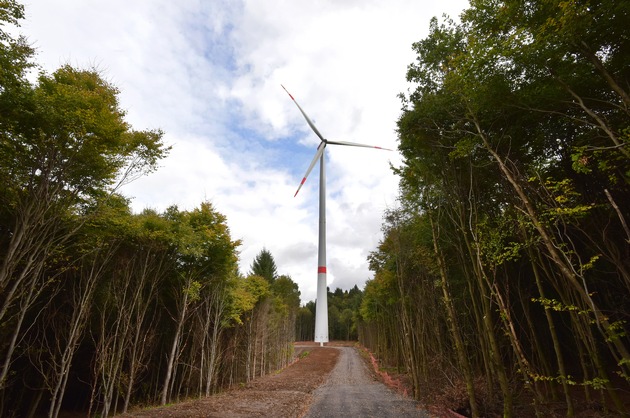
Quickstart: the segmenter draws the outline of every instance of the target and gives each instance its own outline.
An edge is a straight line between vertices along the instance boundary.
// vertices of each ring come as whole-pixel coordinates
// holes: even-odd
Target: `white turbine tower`
[[[328,341],[328,320],[327,297],[326,240],[326,218],[325,214],[326,210],[325,169],[324,151],[327,145],[339,145],[372,148],[391,151],[390,149],[374,146],[356,143],[340,141],[331,141],[324,138],[297,102],[284,86],[282,86],[301,112],[308,124],[321,141],[317,149],[316,153],[303,178],[294,196],[295,198],[318,160],[320,161],[319,206],[319,231],[318,254],[317,285],[316,315],[315,320],[315,336],[314,341],[319,342],[321,346]]]

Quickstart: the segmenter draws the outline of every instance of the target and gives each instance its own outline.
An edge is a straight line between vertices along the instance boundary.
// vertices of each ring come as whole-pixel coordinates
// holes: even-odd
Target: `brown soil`
[[[227,417],[298,417],[303,415],[308,409],[312,401],[312,392],[323,383],[336,364],[339,356],[339,350],[332,350],[320,347],[314,343],[296,343],[296,355],[301,358],[291,365],[277,373],[266,376],[252,381],[240,388],[229,390],[218,395],[162,407],[155,407],[133,411],[118,417]]]
[[[303,417],[308,413],[312,416],[336,416],[327,412],[322,414],[318,407],[321,400],[314,401],[319,392],[327,390],[335,396],[345,385],[335,385],[335,380],[340,380],[340,375],[335,377],[331,373],[341,357],[341,351],[326,347],[352,347],[355,343],[347,342],[331,342],[321,349],[317,343],[301,342],[295,344],[296,362],[279,372],[254,380],[243,386],[206,398],[188,401],[162,407],[153,407],[133,410],[117,417],[121,418],[138,417],[152,417],[156,418],[175,417]],[[447,408],[439,405],[453,404],[443,399],[435,403],[435,398],[430,406],[425,406],[425,411],[416,410],[417,416],[440,418],[467,418]],[[369,381],[381,381],[399,392],[403,392],[405,384],[391,384],[391,378],[385,380],[372,366],[368,355],[365,351],[361,357],[365,363]],[[615,416],[592,409],[592,405],[581,403],[576,409],[576,417],[586,418]],[[563,416],[564,412],[561,408],[554,410],[550,404],[545,415],[550,418]],[[521,417],[535,417],[531,407],[519,410],[515,415]],[[357,402],[362,405],[369,403],[357,395],[347,395],[341,396],[344,400],[357,398]],[[359,395],[363,395],[367,388],[363,386],[358,388]],[[80,414],[75,415],[61,414],[65,417],[84,416]],[[368,416],[383,416],[383,413],[375,413]],[[351,368],[355,371],[362,368],[355,365]],[[343,383],[349,378],[342,373]],[[395,403],[390,409],[395,412]],[[370,398],[376,402],[376,395]],[[488,416],[499,416],[499,414],[491,414]],[[325,397],[333,398],[330,393]]]

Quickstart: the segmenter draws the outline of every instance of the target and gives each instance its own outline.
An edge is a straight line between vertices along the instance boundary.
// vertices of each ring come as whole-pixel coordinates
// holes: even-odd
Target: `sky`
[[[455,19],[468,3],[463,0],[424,1],[400,0],[23,0],[26,16],[19,30],[37,50],[36,62],[49,74],[65,63],[79,68],[96,69],[120,90],[120,107],[127,112],[126,119],[136,130],[163,129],[165,143],[173,147],[156,172],[123,187],[120,192],[130,198],[134,213],[149,208],[161,211],[172,205],[188,211],[208,200],[226,218],[233,239],[240,239],[239,270],[247,275],[255,256],[265,247],[273,256],[280,274],[289,275],[299,286],[303,303],[315,299],[317,270],[318,204],[319,169],[317,165],[298,195],[293,196],[320,142],[281,85],[285,86],[306,112],[326,139],[362,143],[394,149],[390,151],[329,145],[326,149],[327,265],[329,288],[348,290],[357,284],[361,289],[372,276],[366,257],[380,244],[383,212],[397,206],[398,180],[390,168],[402,164],[397,148],[396,124],[402,106],[397,94],[407,92],[406,69],[415,58],[411,45],[427,36],[430,18],[446,13]]]

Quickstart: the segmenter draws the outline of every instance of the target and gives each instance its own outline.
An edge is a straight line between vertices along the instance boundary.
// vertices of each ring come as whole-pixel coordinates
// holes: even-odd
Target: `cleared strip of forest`
[[[253,380],[247,384],[210,397],[188,401],[166,406],[132,411],[118,417],[246,417],[260,417],[264,416],[287,417],[294,417],[302,415],[311,403],[313,391],[322,384],[337,362],[339,355],[339,351],[313,346],[296,348],[301,354],[298,361],[278,372]]]

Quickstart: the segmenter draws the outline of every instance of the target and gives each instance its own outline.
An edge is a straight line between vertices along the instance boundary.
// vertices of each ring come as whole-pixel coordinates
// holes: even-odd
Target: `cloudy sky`
[[[131,198],[135,213],[147,207],[161,211],[174,203],[181,209],[192,209],[207,200],[226,216],[233,238],[241,239],[240,268],[246,274],[254,257],[265,247],[273,254],[280,274],[289,274],[300,286],[303,301],[314,300],[316,292],[319,170],[315,168],[297,197],[293,196],[320,142],[280,85],[285,85],[327,139],[365,143],[397,149],[395,125],[402,105],[396,95],[409,89],[405,79],[406,66],[415,59],[410,45],[426,36],[430,18],[446,13],[455,18],[468,3],[463,0],[430,1],[404,0],[25,0],[26,18],[20,30],[38,50],[37,61],[49,73],[64,64],[97,69],[121,90],[120,103],[135,130],[161,128],[173,150],[157,172],[126,186],[121,192]],[[400,163],[399,153],[361,148],[332,146],[326,147],[328,279],[330,288],[362,287],[371,276],[365,257],[378,246],[383,210],[396,206],[397,180],[389,167]]]

